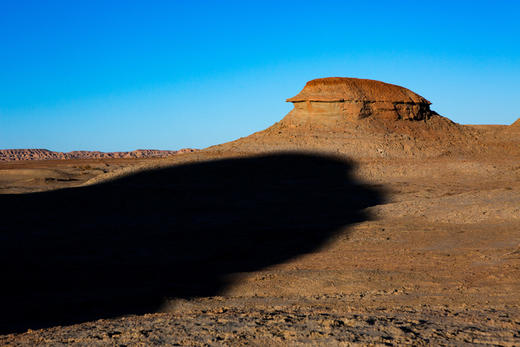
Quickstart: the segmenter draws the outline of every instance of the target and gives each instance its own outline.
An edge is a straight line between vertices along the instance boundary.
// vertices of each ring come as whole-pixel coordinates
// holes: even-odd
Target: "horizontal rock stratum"
[[[421,96],[403,87],[374,80],[353,78],[331,77],[316,79],[308,82],[299,94],[286,100],[295,104],[295,113],[299,113],[296,117],[325,117],[342,118],[352,120],[373,117],[389,120],[403,119],[408,120],[419,120],[428,119],[431,115],[430,102]]]

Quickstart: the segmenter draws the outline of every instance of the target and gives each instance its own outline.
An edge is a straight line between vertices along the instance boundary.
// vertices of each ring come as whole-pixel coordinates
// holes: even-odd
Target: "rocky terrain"
[[[150,158],[165,157],[177,154],[184,153],[194,152],[194,149],[182,149],[177,151],[163,150],[136,150],[128,152],[111,152],[89,151],[56,152],[45,149],[5,149],[0,151],[0,161],[40,160],[60,160],[83,159],[103,159],[126,158]]]
[[[9,266],[2,272],[8,293],[1,298],[0,345],[14,346],[53,345],[177,345],[200,346],[243,345],[468,345],[519,346],[520,342],[520,139],[517,131],[520,120],[511,125],[461,125],[435,113],[426,99],[402,87],[371,80],[333,78],[310,81],[296,97],[288,99],[296,108],[267,130],[204,150],[161,158],[140,158],[2,162],[0,170],[0,207],[6,216],[0,226],[0,260]]]

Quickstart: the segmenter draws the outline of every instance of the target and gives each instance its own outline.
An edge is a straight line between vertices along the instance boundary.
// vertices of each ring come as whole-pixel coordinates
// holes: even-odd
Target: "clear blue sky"
[[[200,148],[235,139],[265,128],[282,118],[292,107],[285,99],[298,93],[307,81],[314,78],[332,76],[370,78],[404,86],[430,99],[434,110],[460,123],[511,123],[520,116],[520,1],[267,1],[150,1],[78,1],[46,1],[0,0],[0,148],[45,148],[62,151],[81,149],[111,151],[142,148],[175,149],[186,147]]]

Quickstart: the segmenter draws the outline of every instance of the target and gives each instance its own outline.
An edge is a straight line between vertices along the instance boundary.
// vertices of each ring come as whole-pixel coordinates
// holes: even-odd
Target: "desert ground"
[[[511,125],[460,125],[430,110],[430,102],[407,89],[375,81],[333,78],[310,81],[300,94],[290,100],[296,108],[273,127],[231,142],[188,153],[177,153],[161,158],[114,158],[0,161],[0,207],[4,213],[0,227],[3,294],[1,298],[0,345],[109,345],[124,346],[171,345],[206,346],[235,345],[469,345],[520,346],[520,120]]]

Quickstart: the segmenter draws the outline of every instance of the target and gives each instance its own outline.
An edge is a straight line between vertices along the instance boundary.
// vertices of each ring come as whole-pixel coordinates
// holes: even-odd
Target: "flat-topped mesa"
[[[370,117],[383,120],[426,120],[433,114],[430,108],[430,102],[421,96],[405,88],[398,86],[378,81],[365,79],[332,77],[330,78],[322,78],[309,81],[300,93],[294,97],[287,99],[288,102],[294,103],[295,108],[290,118],[302,120],[317,121],[328,123],[332,122],[356,120]]]

